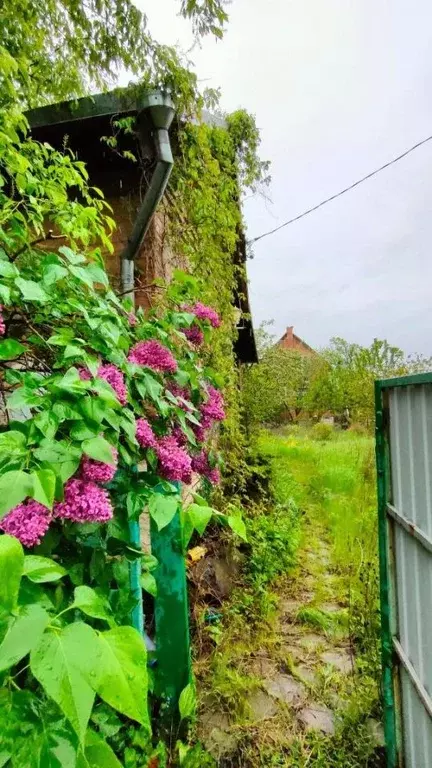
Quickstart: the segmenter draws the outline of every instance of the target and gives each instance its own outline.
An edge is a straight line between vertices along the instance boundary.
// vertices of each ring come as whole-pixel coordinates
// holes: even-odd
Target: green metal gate
[[[388,768],[432,768],[432,373],[376,382],[376,452],[377,458],[382,639],[384,719]]]

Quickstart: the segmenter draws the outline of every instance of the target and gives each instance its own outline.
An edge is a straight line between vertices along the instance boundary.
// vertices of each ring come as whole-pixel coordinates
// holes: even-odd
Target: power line
[[[273,234],[283,228],[299,220],[339,197],[348,192],[405,157],[412,152],[426,143],[432,140],[432,135],[431,135],[411,147],[398,156],[394,158],[386,163],[337,193],[331,196],[309,209],[274,228],[248,241],[248,244],[253,244],[264,238]]]

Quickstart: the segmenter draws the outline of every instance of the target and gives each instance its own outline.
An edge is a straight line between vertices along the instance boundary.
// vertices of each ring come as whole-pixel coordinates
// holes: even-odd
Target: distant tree
[[[368,427],[373,424],[374,414],[374,380],[406,374],[409,370],[409,365],[404,355],[403,351],[384,340],[375,339],[369,348],[350,343],[338,337],[332,339],[329,347],[322,351],[322,358],[325,362],[312,378],[305,400],[305,405],[308,410],[319,415],[330,410],[336,417],[342,417],[345,410],[349,410],[351,419]]]
[[[259,358],[259,363],[250,367],[245,373],[243,380],[243,398],[246,422],[250,428],[260,423],[279,423],[280,421],[297,419],[304,406],[304,399],[308,390],[313,373],[321,364],[317,356],[304,356],[299,351],[285,349],[276,343],[272,334],[268,330],[268,326],[272,324],[268,322],[263,324],[257,332],[257,343]]]

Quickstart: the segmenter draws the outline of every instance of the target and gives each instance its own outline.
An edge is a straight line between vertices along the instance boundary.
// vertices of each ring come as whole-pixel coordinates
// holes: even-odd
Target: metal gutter
[[[122,292],[133,299],[134,293],[134,263],[141,245],[150,225],[151,220],[164,193],[173,167],[173,158],[168,131],[174,116],[174,107],[171,98],[167,95],[160,92],[149,93],[142,101],[142,107],[138,117],[138,121],[142,120],[144,114],[148,114],[152,122],[156,164],[153,174],[136,217],[133,227],[126,246],[121,254],[121,270]]]
[[[122,292],[134,301],[134,263],[153,216],[166,188],[173,165],[173,159],[168,131],[174,116],[174,107],[170,97],[160,92],[154,92],[147,95],[143,101],[141,111],[138,116],[138,121],[142,123],[143,113],[148,113],[153,125],[153,135],[156,161],[156,165],[149,184],[138,212],[128,241],[121,255],[121,270]],[[129,568],[129,576],[131,591],[137,602],[132,613],[132,621],[133,625],[145,639],[149,650],[149,640],[144,631],[144,618],[141,585],[141,561],[137,559],[131,562]],[[131,543],[139,548],[141,547],[139,520],[129,521],[129,531]],[[141,133],[142,126],[138,125]]]

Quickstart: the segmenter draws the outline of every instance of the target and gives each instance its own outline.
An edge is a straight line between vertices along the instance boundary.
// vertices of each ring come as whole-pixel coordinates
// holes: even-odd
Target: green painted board
[[[156,639],[155,695],[162,700],[163,705],[161,714],[164,720],[171,725],[179,721],[178,700],[181,692],[191,680],[191,667],[188,602],[185,558],[183,552],[180,512],[177,510],[173,520],[159,532],[153,520],[151,522],[151,539],[152,553],[160,563],[154,573],[157,584],[157,595],[155,609]]]

